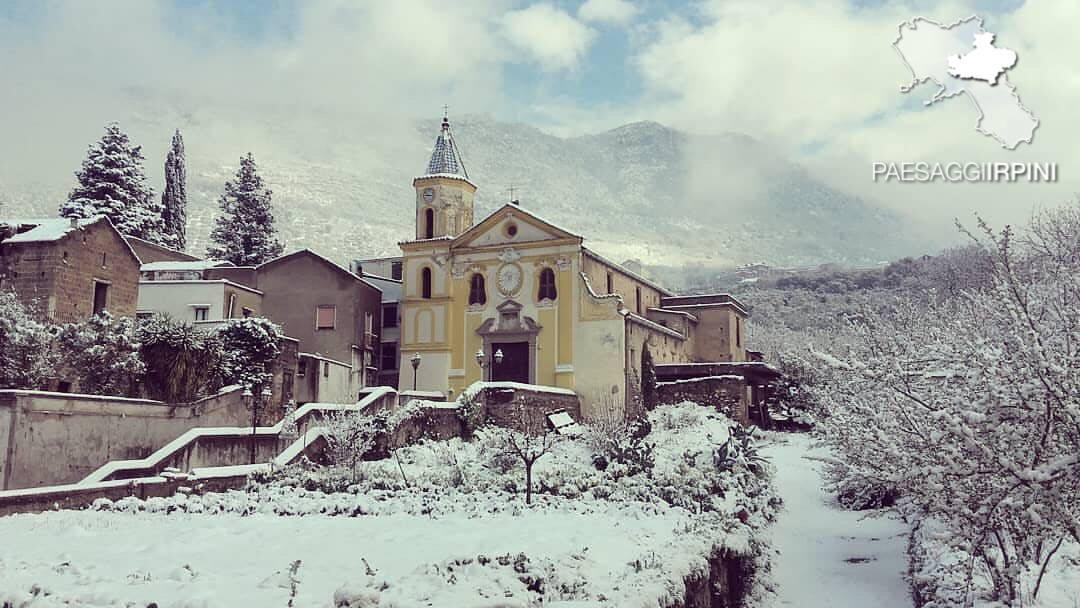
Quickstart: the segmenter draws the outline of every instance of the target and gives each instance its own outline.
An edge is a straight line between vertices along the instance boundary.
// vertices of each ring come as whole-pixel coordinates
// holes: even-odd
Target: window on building
[[[399,261],[395,261],[391,263],[391,278],[395,280],[401,280],[403,275],[403,262]]]
[[[106,311],[107,307],[108,294],[109,284],[102,282],[94,282],[93,310],[93,314],[96,315]]]
[[[430,268],[425,267],[421,271],[421,297],[425,299],[430,299],[432,296],[432,274]]]
[[[538,300],[555,300],[557,296],[554,271],[550,268],[545,268],[541,270],[539,278]]]
[[[636,306],[636,310],[638,315],[642,315],[642,299],[641,290],[640,286],[635,287]]]
[[[606,276],[606,285],[608,294],[614,293],[613,290],[613,278],[612,273],[608,272]]]
[[[207,321],[209,317],[209,307],[205,306],[197,306],[193,308],[194,312],[194,317],[195,321]]]
[[[429,239],[434,237],[434,226],[435,220],[434,211],[431,207],[424,210],[424,225],[423,238]]]
[[[381,344],[380,360],[380,369],[385,371],[388,370],[396,370],[398,367],[398,356],[397,343],[388,342]]]
[[[252,316],[254,312],[252,308],[246,307],[242,307],[241,309],[242,313],[242,317],[247,318]]]
[[[480,273],[476,273],[471,276],[470,284],[469,305],[482,305],[486,303],[486,293],[484,276]]]
[[[307,361],[304,359],[299,359],[297,366],[297,376],[302,378],[306,376]]]
[[[327,329],[335,329],[336,323],[336,306],[332,305],[319,305],[316,309],[316,330]]]
[[[398,326],[398,307],[396,303],[384,305],[382,309],[382,328],[394,328]]]
[[[735,318],[736,338],[736,346],[741,348],[741,319],[738,317]]]
[[[107,255],[104,251],[101,256],[101,267],[106,269],[107,265]]]
[[[369,346],[373,346],[370,341],[374,335],[373,326],[373,314],[370,312],[365,312],[364,315],[365,341],[365,345]]]
[[[324,361],[323,368],[323,376],[325,377],[329,377],[330,373],[330,362],[326,361]]]

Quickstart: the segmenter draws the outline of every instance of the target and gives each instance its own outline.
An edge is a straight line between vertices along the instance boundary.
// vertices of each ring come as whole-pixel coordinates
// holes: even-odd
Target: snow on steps
[[[251,427],[220,427],[192,429],[145,458],[108,462],[78,483],[0,491],[0,515],[86,506],[99,498],[117,499],[128,496],[140,497],[167,496],[195,484],[210,492],[243,486],[249,474],[287,465],[303,455],[308,447],[321,439],[326,431],[320,426],[309,428],[269,462],[250,464],[195,468],[188,474],[178,473],[165,466],[172,458],[205,438],[230,437],[244,442],[253,435]],[[396,398],[396,391],[388,387],[377,387],[355,405],[310,403],[297,409],[294,419],[299,422],[317,412],[344,411],[362,411],[389,398]],[[272,426],[253,429],[256,436],[279,436],[284,425],[283,420]],[[121,479],[113,478],[123,473],[144,472],[150,473]]]

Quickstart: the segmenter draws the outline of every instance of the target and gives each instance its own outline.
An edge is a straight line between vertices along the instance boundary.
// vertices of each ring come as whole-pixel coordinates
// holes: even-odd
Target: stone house
[[[61,218],[18,220],[0,220],[0,289],[12,289],[21,301],[43,319],[58,323],[82,321],[104,310],[115,316],[135,317],[140,260],[130,245],[105,216],[78,220]]]

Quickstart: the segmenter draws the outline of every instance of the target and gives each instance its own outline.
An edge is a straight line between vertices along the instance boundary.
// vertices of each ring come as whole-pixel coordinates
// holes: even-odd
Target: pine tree
[[[162,194],[162,216],[165,233],[172,238],[172,245],[179,250],[184,250],[186,246],[186,179],[185,156],[183,140],[180,131],[176,130],[172,140],[172,145],[165,162],[165,188]]]
[[[280,255],[284,247],[276,237],[271,202],[271,191],[264,187],[262,179],[257,175],[255,160],[252,153],[243,156],[234,181],[226,181],[225,192],[219,199],[222,214],[217,217],[211,236],[212,246],[208,248],[207,255],[214,259],[227,260],[239,266],[257,265]]]
[[[147,184],[142,164],[144,159],[140,146],[132,146],[127,135],[114,122],[105,126],[105,133],[99,143],[89,146],[88,155],[76,175],[78,183],[59,210],[61,217],[85,218],[101,215],[107,216],[120,233],[167,245],[169,240],[164,234],[160,207]]]

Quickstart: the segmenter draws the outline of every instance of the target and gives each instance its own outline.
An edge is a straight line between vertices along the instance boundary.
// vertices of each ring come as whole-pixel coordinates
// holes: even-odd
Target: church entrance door
[[[493,365],[491,377],[493,381],[504,381],[524,383],[530,383],[530,365],[531,367],[529,342],[492,342],[492,352],[502,349],[503,355],[503,362]]]

